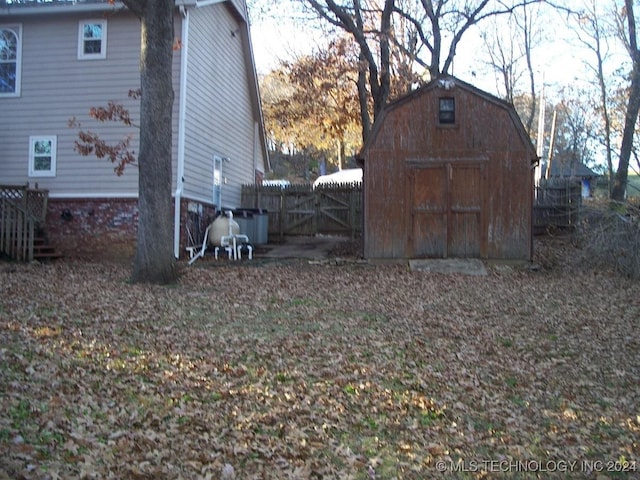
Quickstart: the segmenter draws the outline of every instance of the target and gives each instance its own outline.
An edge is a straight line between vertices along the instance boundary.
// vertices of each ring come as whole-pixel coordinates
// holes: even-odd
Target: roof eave
[[[25,15],[58,14],[104,12],[112,12],[122,10],[126,8],[124,4],[120,1],[116,1],[112,3],[103,1],[101,2],[63,2],[44,5],[43,4],[23,5],[16,5],[12,4],[6,5],[0,8],[0,15],[12,16]],[[197,5],[197,0],[176,0],[176,7],[193,7]]]
[[[40,4],[30,5],[6,5],[0,9],[0,15],[14,16],[23,15],[57,14],[70,13],[80,13],[103,12],[117,11],[125,8],[122,2],[117,1],[112,4],[108,2],[100,2],[90,3],[86,2],[78,3],[59,3],[47,5]]]

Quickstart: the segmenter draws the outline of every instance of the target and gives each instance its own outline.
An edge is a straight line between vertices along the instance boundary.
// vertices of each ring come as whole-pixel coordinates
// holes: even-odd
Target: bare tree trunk
[[[381,27],[380,39],[379,43],[380,47],[380,66],[379,73],[380,77],[379,84],[380,89],[376,98],[374,98],[374,120],[378,116],[387,104],[390,93],[391,72],[390,59],[391,18],[393,13],[395,0],[385,0],[384,8],[382,14],[380,23]]]
[[[596,47],[594,48],[597,58],[597,74],[598,84],[600,91],[600,100],[602,108],[602,115],[604,126],[604,136],[609,184],[609,195],[613,195],[613,165],[612,154],[611,133],[611,123],[608,105],[608,101],[607,86],[605,80],[603,65],[604,61],[602,56],[600,36],[598,31],[596,41]]]
[[[630,158],[633,147],[633,141],[638,114],[640,110],[640,52],[637,45],[635,17],[633,8],[634,4],[633,0],[625,0],[627,23],[629,36],[627,46],[633,65],[630,89],[624,127],[618,167],[615,177],[611,199],[618,201],[623,201],[626,195],[628,171]]]
[[[362,125],[362,137],[363,143],[365,143],[371,131],[372,123],[369,113],[368,104],[367,77],[365,69],[366,61],[363,54],[360,52],[360,59],[358,73],[357,86],[359,102],[359,106]]]
[[[638,114],[640,111],[640,62],[635,57],[628,103],[626,114],[619,160],[618,167],[614,180],[613,189],[611,195],[612,199],[618,201],[624,201],[626,195],[629,163],[633,146],[633,141]],[[636,53],[636,57],[640,54]]]
[[[530,104],[521,106],[520,114],[528,134],[533,135],[533,123],[536,117],[536,112],[538,105],[535,80],[535,71],[532,58],[532,50],[535,43],[535,29],[534,21],[535,15],[531,15],[525,2],[521,7],[520,13],[514,12],[511,16],[508,23],[508,29],[494,27],[493,37],[488,29],[482,34],[490,60],[490,66],[496,73],[502,77],[502,82],[504,86],[505,98],[510,103],[515,104],[515,90],[517,81],[526,75],[529,83]],[[521,71],[520,64],[523,60],[526,65],[526,71]]]
[[[611,140],[612,131],[611,118],[608,105],[609,101],[608,90],[605,77],[604,68],[606,53],[606,29],[605,31],[606,20],[601,18],[597,9],[597,0],[591,0],[588,6],[588,10],[583,15],[579,24],[581,29],[586,35],[585,39],[580,38],[583,45],[587,48],[591,50],[595,58],[595,64],[586,63],[588,67],[592,70],[596,77],[599,91],[599,98],[604,131],[604,141],[606,152],[606,157],[608,177],[608,194],[610,198],[613,192],[613,179],[614,175],[613,162],[613,148]]]
[[[602,47],[600,27],[596,13],[596,4],[594,0],[593,5],[594,40],[595,40],[594,52],[596,53],[597,61],[597,75],[600,92],[600,96],[602,108],[602,114],[605,132],[605,141],[608,177],[608,189],[610,198],[613,194],[613,174],[614,176],[612,153],[613,149],[611,139],[611,122],[608,104],[608,97],[603,66],[604,62]]]
[[[428,70],[429,70],[430,81],[438,77],[440,73],[440,66],[442,43],[441,29],[439,27],[439,11],[434,10],[433,0],[425,0],[423,4],[427,17],[432,27],[432,42],[430,50],[431,52],[431,57]],[[442,7],[438,4],[438,10]],[[422,38],[425,38],[423,33]],[[443,73],[447,73],[445,70]]]
[[[358,88],[362,118],[362,131],[363,141],[366,141],[370,131],[370,121],[367,107],[369,98],[366,89],[367,71],[370,94],[373,101],[373,120],[379,114],[387,103],[390,92],[390,52],[391,18],[394,10],[395,0],[384,0],[384,7],[380,16],[380,30],[377,41],[377,48],[373,52],[368,43],[365,32],[367,28],[363,18],[361,0],[352,0],[352,10],[340,5],[333,0],[325,0],[321,2],[317,0],[304,0],[324,19],[348,32],[359,46],[361,66],[358,81]]]
[[[532,59],[532,38],[533,32],[531,31],[532,25],[530,21],[526,4],[522,7],[523,15],[523,23],[521,27],[523,31],[524,48],[525,56],[529,78],[529,82],[531,98],[531,108],[527,117],[525,126],[528,133],[531,134],[533,128],[533,124],[537,103],[534,70]]]
[[[171,192],[172,162],[172,108],[174,97],[172,85],[173,28],[174,0],[125,0],[125,4],[141,19],[141,105],[139,167],[139,215],[136,252],[131,281],[163,284],[175,282],[177,277],[173,247],[173,210]]]

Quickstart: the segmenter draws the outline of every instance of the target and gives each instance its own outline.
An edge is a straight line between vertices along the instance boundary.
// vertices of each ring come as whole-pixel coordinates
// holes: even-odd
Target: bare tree
[[[578,38],[583,46],[593,53],[593,63],[585,62],[588,69],[593,73],[599,92],[599,101],[596,109],[600,114],[603,127],[602,137],[605,149],[609,183],[609,196],[613,195],[613,156],[611,116],[609,109],[611,99],[609,93],[610,87],[607,83],[604,67],[608,56],[608,35],[611,30],[611,26],[606,24],[606,20],[602,13],[597,7],[596,0],[590,0],[585,10],[578,15]]]
[[[586,92],[579,89],[571,89],[563,95],[567,97],[554,107],[558,116],[555,139],[553,149],[551,153],[556,162],[573,172],[581,164],[588,164],[594,162],[593,145],[597,120],[594,120],[592,108],[584,99],[588,96]]]
[[[363,127],[363,140],[367,139],[371,126],[371,120],[365,99],[369,94],[373,100],[373,120],[387,103],[391,90],[391,67],[392,49],[398,49],[404,54],[413,55],[412,61],[426,70],[430,79],[450,72],[458,45],[469,28],[492,16],[508,14],[525,5],[534,3],[539,0],[384,0],[298,0],[310,6],[322,19],[352,35],[359,47],[362,66],[358,83]],[[412,26],[410,35],[398,37],[397,32],[407,31],[406,25],[402,28],[394,28],[400,21]],[[425,46],[427,58],[421,56]]]
[[[409,11],[396,8],[395,13],[411,21],[415,26],[420,41],[426,46],[429,53],[429,58],[421,62],[427,69],[431,78],[435,78],[442,74],[450,73],[458,47],[464,35],[472,27],[481,23],[488,18],[503,15],[510,14],[527,5],[537,3],[533,0],[522,0],[518,1],[508,0],[495,1],[487,0],[419,0],[424,12],[424,17],[414,17]]]
[[[419,35],[415,23],[402,16],[395,15],[391,27],[391,63],[390,67],[391,73],[391,90],[390,99],[410,92],[412,88],[425,82],[424,75],[419,71],[426,68],[426,64],[422,60],[422,53],[426,47],[419,39]],[[422,6],[414,0],[396,0],[396,10],[408,12],[407,17],[421,19],[420,24],[427,19]]]
[[[524,4],[521,10],[522,14],[521,17],[516,16],[516,22],[519,27],[522,34],[523,48],[523,55],[526,61],[530,92],[532,100],[532,107],[526,119],[525,125],[528,132],[532,132],[534,119],[536,112],[536,91],[534,70],[532,58],[532,50],[535,45],[537,36],[536,32],[535,21],[536,16],[529,13],[528,5]]]
[[[171,187],[172,165],[172,108],[174,96],[172,85],[173,30],[174,0],[123,0],[124,4],[141,20],[141,98],[140,141],[138,158],[139,172],[139,217],[137,233],[137,245],[131,280],[135,282],[146,282],[164,284],[174,282],[177,278],[173,248],[173,229]]]
[[[526,88],[530,96],[530,101],[526,102],[526,111],[519,111],[529,135],[533,136],[534,121],[537,107],[537,95],[535,79],[535,69],[533,63],[533,49],[541,43],[542,31],[539,25],[540,11],[541,6],[537,5],[533,7],[525,3],[503,21],[504,17],[493,16],[491,23],[481,33],[489,59],[488,63],[490,68],[497,74],[498,92],[503,91],[505,99],[514,104],[518,88],[524,81],[528,84]]]
[[[487,66],[496,73],[496,89],[509,103],[514,103],[515,92],[516,86],[519,82],[522,75],[522,71],[519,67],[519,63],[522,57],[520,53],[516,42],[517,34],[512,21],[508,21],[506,26],[494,22],[485,29],[480,34],[486,49],[488,57]]]
[[[360,64],[359,77],[357,82],[363,133],[363,142],[367,138],[371,128],[372,122],[368,106],[369,91],[373,102],[373,119],[380,112],[387,102],[389,96],[391,80],[390,73],[390,53],[391,19],[394,8],[395,0],[384,0],[384,5],[382,9],[372,8],[360,0],[351,0],[345,4],[339,4],[334,0],[302,0],[310,5],[320,17],[333,25],[342,29],[351,35],[359,47]],[[377,30],[372,28],[375,17],[379,18]]]
[[[631,78],[623,133],[618,166],[611,195],[612,200],[623,201],[626,195],[629,163],[633,148],[635,129],[640,108],[640,51],[638,47],[636,25],[633,0],[625,0],[625,7],[619,14],[617,18],[619,35],[624,43],[632,63]]]

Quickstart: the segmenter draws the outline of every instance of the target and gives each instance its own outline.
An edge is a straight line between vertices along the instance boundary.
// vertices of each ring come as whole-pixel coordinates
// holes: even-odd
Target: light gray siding
[[[133,130],[114,125],[108,133],[87,115],[91,106],[103,105],[109,100],[120,101],[130,108],[134,118],[138,117],[137,103],[126,98],[128,90],[139,87],[138,71],[139,45],[133,16],[115,15],[108,19],[107,60],[77,60],[78,21],[92,16],[57,16],[53,22],[50,16],[33,16],[9,19],[23,24],[22,55],[22,93],[20,98],[0,99],[0,137],[2,164],[2,183],[15,183],[38,182],[41,187],[50,189],[52,195],[115,194],[134,194],[137,190],[137,176],[134,168],[129,170],[115,183],[113,167],[109,162],[91,157],[83,157],[73,151],[73,143],[77,136],[77,129],[68,128],[69,118],[76,117],[84,128],[102,132],[104,140],[115,141]],[[29,135],[57,135],[58,144],[56,176],[49,178],[28,178]]]
[[[37,183],[56,197],[136,197],[138,192],[137,168],[129,166],[122,177],[117,177],[110,162],[80,155],[72,149],[79,129],[68,127],[69,120],[75,117],[84,129],[96,132],[111,145],[128,135],[132,136],[131,150],[138,152],[138,129],[115,122],[101,124],[88,116],[90,107],[105,105],[109,100],[126,105],[135,121],[139,120],[139,101],[128,98],[128,92],[139,87],[140,26],[138,19],[126,10],[115,12],[78,12],[71,6],[56,13],[11,13],[0,15],[0,24],[22,24],[22,59],[21,96],[17,98],[0,98],[0,184]],[[188,40],[182,34],[184,18],[177,10],[175,20],[175,37],[186,42],[174,51],[173,73],[175,97],[173,119],[173,190],[177,188],[177,175],[181,94],[185,92],[184,117],[184,197],[212,202],[213,156],[217,154],[229,159],[223,166],[223,206],[239,206],[241,184],[254,182],[255,169],[264,170],[266,162],[259,105],[253,62],[251,56],[244,0],[232,0],[204,6],[188,6],[189,23]],[[107,19],[107,58],[103,60],[77,60],[79,20]],[[29,136],[57,136],[57,167],[55,177],[28,177]],[[188,61],[181,77],[181,60],[185,54]],[[181,88],[180,78],[187,78],[186,88]]]
[[[246,25],[236,10],[228,2],[191,10],[189,22],[189,45],[187,75],[185,147],[184,195],[191,198],[212,201],[213,157],[215,153],[229,159],[223,166],[222,207],[236,207],[240,205],[240,185],[254,182],[254,167],[263,168],[264,162],[263,152],[256,140],[256,123],[260,119],[254,96],[255,90],[251,82],[254,70],[248,50]]]
[[[128,98],[128,91],[139,88],[140,26],[138,19],[128,12],[111,13],[107,18],[107,58],[103,60],[77,60],[78,26],[80,20],[102,18],[99,12],[81,14],[32,15],[0,17],[0,23],[22,24],[22,92],[19,98],[0,98],[0,183],[11,184],[38,183],[40,187],[49,189],[51,195],[59,197],[136,196],[138,191],[137,168],[129,166],[122,177],[116,177],[111,162],[94,156],[84,157],[72,150],[79,129],[68,127],[69,119],[75,117],[82,125],[83,129],[96,132],[109,143],[115,143],[129,134],[133,137],[132,150],[138,151],[138,131],[136,127],[127,127],[115,122],[100,123],[90,118],[88,112],[91,107],[105,105],[111,100],[126,105],[135,121],[139,120],[139,101]],[[29,139],[30,135],[57,135],[57,168],[55,177],[28,177]],[[176,106],[178,101],[179,55],[179,50],[174,55]],[[174,132],[177,132],[177,106],[174,115]],[[176,21],[176,35],[180,34],[180,23]]]
[[[230,2],[233,6],[238,15],[246,22],[248,22],[248,15],[246,7],[246,1],[244,0],[230,0]]]

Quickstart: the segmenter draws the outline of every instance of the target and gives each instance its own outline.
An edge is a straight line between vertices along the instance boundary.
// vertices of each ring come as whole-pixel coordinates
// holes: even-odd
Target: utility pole
[[[548,179],[550,178],[550,174],[553,158],[553,151],[555,140],[555,136],[557,117],[557,111],[558,110],[554,109],[552,124],[550,138],[550,143],[548,155],[547,169],[546,170],[545,178]]]
[[[543,77],[542,88],[540,96],[539,115],[538,121],[537,144],[536,152],[538,159],[538,163],[535,168],[534,175],[535,186],[538,187],[542,176],[542,165],[541,163],[544,151],[544,126],[546,102],[544,96],[544,75]]]

